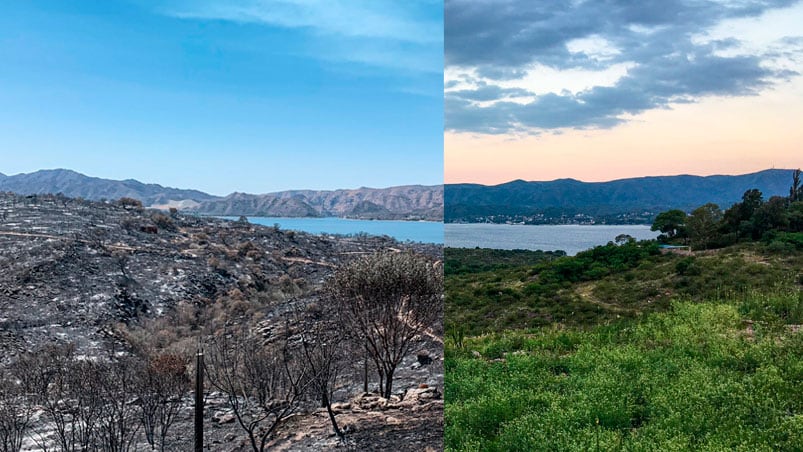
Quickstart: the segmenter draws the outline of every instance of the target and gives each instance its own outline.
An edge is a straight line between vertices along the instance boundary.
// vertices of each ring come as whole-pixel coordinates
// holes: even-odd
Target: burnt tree
[[[391,397],[394,371],[410,350],[413,340],[433,326],[443,310],[443,273],[430,259],[407,252],[402,253],[386,251],[367,256],[339,269],[327,283],[326,288],[331,301],[335,306],[340,322],[350,333],[356,344],[363,345],[376,367],[379,378],[380,391],[384,397]]]

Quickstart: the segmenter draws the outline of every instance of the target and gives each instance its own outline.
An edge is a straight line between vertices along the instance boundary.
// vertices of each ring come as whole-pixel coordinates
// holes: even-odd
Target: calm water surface
[[[356,220],[330,217],[324,218],[295,218],[273,217],[248,217],[249,222],[256,224],[270,226],[278,224],[281,229],[302,231],[314,234],[349,234],[366,233],[372,235],[387,235],[401,241],[410,241],[428,243],[444,243],[444,232],[443,223],[426,221]],[[240,217],[222,217],[231,220],[236,220]]]
[[[521,249],[550,251],[563,250],[572,255],[584,250],[613,241],[618,234],[628,234],[639,240],[656,238],[659,233],[650,231],[650,225],[518,225],[496,224],[446,224],[444,232],[445,236],[445,245],[449,247],[470,248],[476,247],[502,249]]]

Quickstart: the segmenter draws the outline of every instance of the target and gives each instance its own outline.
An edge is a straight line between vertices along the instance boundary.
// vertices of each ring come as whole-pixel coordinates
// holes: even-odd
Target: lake
[[[542,250],[547,251],[562,250],[571,255],[598,245],[604,245],[620,234],[629,234],[638,240],[653,239],[660,233],[651,231],[649,225],[523,225],[489,224],[445,224],[445,246],[463,248],[484,248]]]
[[[330,217],[320,218],[253,217],[248,217],[249,222],[260,225],[271,226],[278,224],[281,229],[301,231],[316,234],[338,234],[342,235],[364,233],[372,235],[386,235],[401,241],[407,241],[443,244],[444,234],[443,222],[421,221],[360,220]],[[221,217],[230,220],[236,220],[240,217]]]

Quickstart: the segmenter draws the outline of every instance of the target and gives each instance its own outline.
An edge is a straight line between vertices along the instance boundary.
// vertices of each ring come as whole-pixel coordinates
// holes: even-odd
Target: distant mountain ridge
[[[775,195],[787,196],[792,180],[792,169],[771,169],[743,175],[694,176],[690,175],[644,177],[623,179],[606,182],[586,182],[570,179],[536,182],[517,180],[494,186],[475,184],[448,184],[444,185],[445,221],[475,221],[479,218],[495,215],[511,216],[532,215],[546,212],[551,215],[567,215],[612,216],[637,211],[659,212],[675,208],[688,211],[709,202],[715,203],[724,209],[740,200],[746,190],[757,187],[764,195],[765,199]]]
[[[81,197],[89,200],[112,199],[118,199],[122,197],[130,197],[141,200],[145,205],[154,205],[167,203],[171,200],[191,200],[198,203],[216,197],[196,190],[185,190],[162,186],[157,184],[147,184],[131,179],[121,181],[92,177],[67,169],[53,169],[51,170],[42,170],[31,173],[0,177],[0,190],[13,192],[26,195],[34,194],[61,193],[69,197]]]
[[[363,188],[348,190],[319,191],[309,190],[294,190],[258,195],[235,193],[222,198],[203,202],[194,210],[202,213],[217,215],[241,215],[245,212],[256,212],[251,214],[257,216],[330,216],[354,218],[395,219],[416,219],[443,220],[443,191],[441,186],[408,185],[381,189]]]
[[[10,176],[0,173],[0,191],[9,191],[26,195],[52,193],[61,193],[69,197],[79,197],[91,200],[129,198],[139,199],[146,206],[165,209],[171,206],[189,212],[207,215],[310,217],[337,216],[341,217],[380,219],[443,220],[443,186],[431,186],[413,185],[379,189],[367,188],[328,191],[296,190],[264,194],[233,193],[224,197],[215,196],[196,190],[177,189],[156,184],[145,184],[132,179],[121,181],[91,177],[68,169],[52,169]]]

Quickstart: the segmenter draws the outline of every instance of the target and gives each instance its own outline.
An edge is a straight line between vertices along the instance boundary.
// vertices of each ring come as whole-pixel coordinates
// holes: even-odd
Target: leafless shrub
[[[22,390],[31,396],[45,413],[45,418],[55,427],[57,444],[60,450],[73,452],[87,450],[93,445],[95,426],[99,419],[102,402],[98,390],[101,380],[101,369],[96,363],[89,361],[76,361],[74,353],[74,347],[70,345],[48,345],[22,358],[12,365],[11,372],[20,381]],[[48,450],[48,442],[40,435],[35,432],[32,436],[42,450]]]
[[[299,409],[304,400],[305,390],[309,384],[307,369],[290,355],[285,338],[269,345],[263,345],[260,337],[230,330],[213,338],[209,349],[206,354],[206,362],[208,379],[211,385],[225,394],[239,424],[247,434],[252,448],[255,452],[262,452],[266,450],[267,444],[284,418]]]
[[[262,251],[251,241],[247,241],[238,245],[237,250],[238,248],[238,253],[239,257],[244,257],[248,255],[253,252],[258,252]]]
[[[151,220],[158,228],[169,231],[174,232],[178,230],[177,226],[171,217],[162,213],[156,212],[151,215]]]
[[[0,373],[0,452],[17,452],[21,449],[23,441],[32,422],[33,404],[29,396],[23,392],[21,386],[11,376]]]
[[[138,231],[139,227],[139,222],[136,220],[130,218],[126,218],[121,221],[121,227],[128,232]]]
[[[298,339],[296,355],[303,361],[309,372],[309,390],[312,396],[326,409],[335,433],[341,440],[345,440],[345,436],[338,426],[331,404],[332,395],[337,381],[344,369],[346,361],[346,348],[344,344],[345,335],[336,321],[337,317],[332,310],[332,305],[321,305],[317,303],[310,303],[305,306],[300,304],[293,313],[292,322],[296,327]]]
[[[159,354],[150,358],[138,375],[136,389],[136,393],[139,399],[140,417],[146,438],[152,448],[158,447],[160,451],[165,452],[166,437],[169,429],[173,424],[183,404],[183,398],[189,386],[189,378],[187,374],[187,360],[178,355],[174,354]]]
[[[106,245],[106,241],[108,238],[108,233],[105,229],[101,228],[94,228],[89,231],[87,241],[94,249],[98,250],[101,254],[106,255],[110,255],[109,250]]]
[[[101,370],[97,392],[100,397],[100,410],[95,431],[97,435],[97,447],[104,452],[127,452],[133,450],[140,427],[138,412],[138,407],[134,404],[132,399],[136,391],[138,380],[142,367],[141,363],[132,357],[117,357],[114,350],[110,350],[110,360],[99,365]]]

